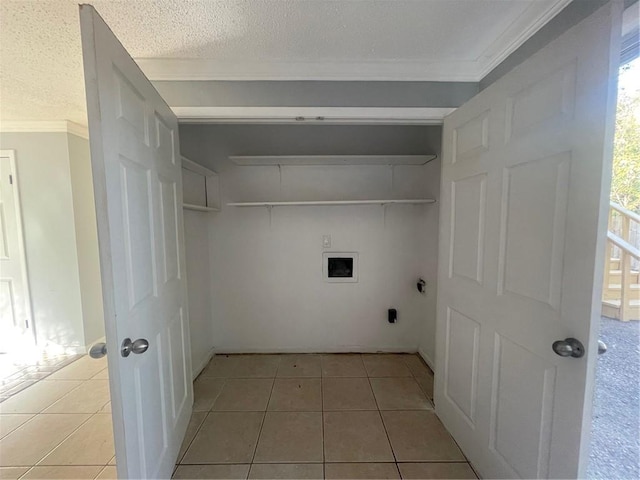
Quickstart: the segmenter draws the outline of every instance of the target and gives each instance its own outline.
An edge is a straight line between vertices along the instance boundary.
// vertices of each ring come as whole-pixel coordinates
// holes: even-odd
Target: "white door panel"
[[[614,1],[562,35],[446,118],[444,126],[438,298],[437,369],[435,392],[437,412],[482,476],[515,478],[577,477],[584,467],[583,439],[588,435],[597,338],[591,327],[598,322],[611,149],[614,120],[620,4]],[[563,358],[553,353],[552,342],[573,336],[584,342],[587,352],[584,358]]]
[[[33,345],[34,341],[32,326],[31,310],[21,216],[20,200],[14,150],[0,151],[0,352],[8,352],[22,349]]]
[[[84,4],[80,9],[88,106],[90,136],[100,249],[117,463],[119,478],[170,478],[190,416],[193,399],[188,333],[182,207],[181,162],[179,152],[177,119],[93,8]],[[126,338],[147,340],[150,348],[142,354],[121,355],[121,345]]]

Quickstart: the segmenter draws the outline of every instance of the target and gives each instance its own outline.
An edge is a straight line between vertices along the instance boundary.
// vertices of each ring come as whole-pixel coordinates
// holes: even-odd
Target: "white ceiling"
[[[478,81],[564,7],[570,0],[186,0],[95,0],[93,4],[151,79],[225,79],[248,80],[254,79],[397,80]],[[86,125],[77,0],[1,0],[0,8],[0,115],[3,120],[69,120]]]

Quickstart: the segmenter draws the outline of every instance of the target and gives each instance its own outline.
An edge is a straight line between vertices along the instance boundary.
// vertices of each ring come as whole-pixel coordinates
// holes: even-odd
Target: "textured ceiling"
[[[515,48],[567,0],[203,0],[94,0],[93,4],[134,58],[146,59],[143,68],[155,59],[200,59],[225,78],[225,68],[242,64],[243,79],[251,79],[253,64],[307,65],[310,72],[321,72],[326,65],[339,75],[341,66],[368,65],[364,80],[374,78],[377,67],[393,65],[395,74],[402,76],[404,66],[431,65],[434,71],[440,65],[454,65],[455,69],[443,71],[463,74],[469,79],[479,74],[479,67]],[[0,115],[3,120],[69,120],[86,125],[77,1],[72,0],[0,1]],[[425,75],[440,79],[437,72],[429,70]]]

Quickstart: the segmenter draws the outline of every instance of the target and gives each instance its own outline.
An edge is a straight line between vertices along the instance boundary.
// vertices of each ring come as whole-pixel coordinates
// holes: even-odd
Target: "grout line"
[[[94,479],[94,480],[98,478],[110,465],[105,465],[98,473]],[[114,466],[113,466],[114,468],[116,467]],[[117,473],[117,470],[116,471]]]
[[[378,412],[385,434],[395,462],[397,463],[397,460],[395,452],[388,433],[387,428],[384,422],[378,401],[372,386],[371,383],[369,376],[368,378],[368,382],[374,397],[374,399],[378,408],[377,412]]]
[[[478,471],[474,467],[469,460],[468,462],[467,460],[467,464],[472,471],[476,478],[476,479],[480,479],[481,477]]]
[[[205,414],[201,422],[197,427],[195,432],[192,438],[189,442],[185,449],[183,454],[177,459],[175,468],[174,473],[178,466],[178,465],[182,464],[182,461],[186,455],[187,452],[195,440],[210,413],[212,413],[215,403],[226,385],[228,378],[226,377],[221,378],[217,377],[202,377],[205,378],[213,378],[217,380],[222,379],[223,384],[218,394],[215,398],[208,411],[202,411],[196,412],[192,411],[192,417],[194,413],[203,413]],[[193,382],[195,385],[195,381],[202,375],[202,371],[201,373]]]
[[[323,383],[323,379],[321,376],[320,381],[320,389],[321,411],[321,435],[322,447],[323,475],[323,479],[325,475],[324,469],[324,465],[326,461],[325,442],[324,414],[324,394]],[[322,373],[322,365],[321,367],[321,375]]]
[[[261,436],[264,424],[266,420],[266,413],[267,415],[269,405],[275,385],[276,376],[272,377],[272,386],[270,391],[269,398],[266,405],[263,413],[263,417],[258,434],[251,461],[251,465],[254,463],[255,457]],[[249,472],[251,470],[250,466]],[[277,375],[277,368],[276,373]]]
[[[395,462],[395,464],[396,470],[398,474],[398,478],[401,479],[403,478],[400,470],[398,462]]]
[[[180,464],[186,455],[187,452],[193,443],[198,434],[205,422],[211,411],[207,411],[205,412],[192,412],[192,417],[194,413],[203,413],[205,414],[202,420],[198,426],[197,427],[192,439],[189,442],[185,449],[183,454],[177,459],[176,463],[176,467]]]
[[[226,378],[216,378],[213,380],[222,380],[222,385],[219,392],[218,393],[211,404],[211,405],[207,413],[217,411],[215,410],[214,409],[215,405],[227,384],[229,379],[231,378],[228,377],[224,377]],[[195,392],[194,394],[194,402],[195,400]],[[194,383],[195,385],[195,380]]]
[[[111,466],[115,467],[115,465],[111,465],[100,463],[85,463],[81,464],[52,464],[42,465],[38,464],[34,465],[8,465],[0,467],[2,468],[39,468],[60,467],[98,467],[102,468],[106,467]]]
[[[29,472],[33,470],[34,466],[29,466],[31,467],[26,467],[28,468],[26,472],[25,472],[17,478],[19,478],[20,479],[25,477]],[[19,468],[21,467],[16,467]]]
[[[89,415],[89,417],[79,425],[58,443],[53,447],[32,466],[38,466],[40,462],[41,462],[49,455],[74,434],[78,431],[96,415],[96,413],[91,414],[58,414],[61,415]],[[55,415],[53,414],[46,414],[40,413],[33,417],[35,418],[39,415]]]
[[[0,437],[0,440],[5,438],[19,429],[25,426],[33,420],[39,414],[27,413],[29,414],[16,413],[14,414],[0,414],[0,419],[2,415],[31,415],[31,418],[28,419],[23,423],[12,430],[6,433],[4,436]]]

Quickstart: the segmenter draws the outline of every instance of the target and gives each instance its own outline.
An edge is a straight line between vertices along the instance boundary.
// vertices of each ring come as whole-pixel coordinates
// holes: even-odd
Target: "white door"
[[[183,221],[181,203],[182,191],[177,119],[92,6],[81,5],[80,14],[91,149],[99,240],[117,466],[119,478],[170,478],[191,413],[193,400],[186,291]],[[134,342],[131,354],[125,356],[122,347],[127,338]],[[149,348],[142,353],[145,340]]]
[[[13,350],[33,346],[34,342],[32,331],[31,311],[27,278],[26,261],[21,220],[20,199],[15,164],[14,151],[0,151],[0,354]]]
[[[443,135],[443,170],[441,203],[435,400],[437,413],[483,478],[575,478],[584,472],[597,347],[597,327],[599,319],[615,105],[621,6],[618,2],[605,6],[555,40],[446,118]],[[552,351],[552,343],[571,336],[581,341],[587,352],[582,358],[562,357]]]

